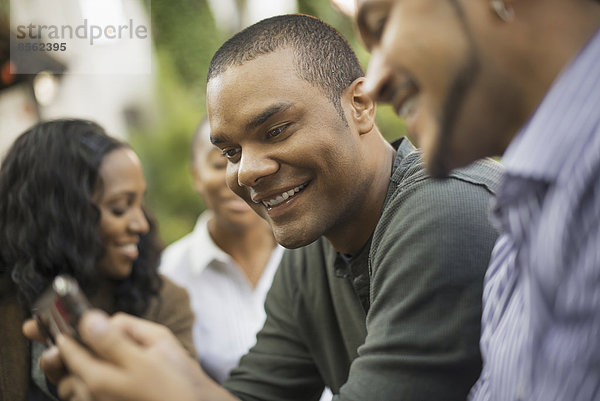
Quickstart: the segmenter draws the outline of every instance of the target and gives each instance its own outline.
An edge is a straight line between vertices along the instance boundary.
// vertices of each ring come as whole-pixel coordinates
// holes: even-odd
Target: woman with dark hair
[[[0,165],[0,323],[0,399],[15,401],[38,399],[50,399],[45,380],[37,362],[43,347],[36,343],[29,343],[20,332],[22,322],[29,314],[29,308],[58,274],[69,274],[75,278],[93,305],[111,313],[120,311],[146,318],[165,325],[173,331],[191,355],[195,355],[191,333],[193,318],[187,292],[157,273],[162,249],[154,223],[143,203],[146,186],[140,161],[134,151],[126,144],[107,135],[99,125],[86,120],[57,120],[38,124],[17,138]]]

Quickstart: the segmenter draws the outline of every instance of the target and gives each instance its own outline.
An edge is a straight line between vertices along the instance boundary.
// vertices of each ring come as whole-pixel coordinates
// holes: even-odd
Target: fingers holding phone
[[[74,279],[66,275],[59,275],[53,281],[51,285],[32,306],[33,319],[27,320],[22,327],[23,334],[29,339],[43,343],[48,347],[41,356],[39,362],[42,369],[51,383],[56,384],[67,375],[65,365],[55,344],[56,338],[61,332],[79,339],[76,327],[84,311],[90,308],[90,304]]]
[[[156,401],[165,399],[196,400],[199,388],[203,388],[202,394],[210,389],[219,393],[222,399],[236,399],[221,389],[204,374],[196,361],[191,358],[168,329],[164,326],[125,314],[120,314],[110,317],[100,310],[89,308],[89,303],[80,299],[75,283],[65,280],[52,288],[36,304],[34,314],[38,316],[37,322],[27,322],[22,329],[30,338],[43,339],[49,344],[55,343],[43,355],[42,368],[50,380],[58,383],[59,394],[70,401],[93,399],[97,401],[109,400],[113,401],[124,400]]]
[[[81,290],[76,280],[68,275],[59,275],[53,281],[51,285],[32,306],[32,313],[34,318],[38,324],[38,329],[45,338],[48,346],[54,344],[56,340],[56,336],[60,333],[66,334],[79,340],[79,335],[77,329],[78,322],[85,311],[91,308],[89,301]]]
[[[189,371],[200,372],[199,365],[192,359],[169,331],[161,325],[128,315],[120,314],[110,317],[98,310],[90,310],[84,314],[79,325],[80,335],[87,348],[65,335],[58,335],[57,345],[69,372],[80,379],[95,400],[123,400],[156,401],[168,399],[187,400],[196,400],[195,389],[195,382]],[[76,394],[80,381],[69,378],[59,383],[59,394]]]

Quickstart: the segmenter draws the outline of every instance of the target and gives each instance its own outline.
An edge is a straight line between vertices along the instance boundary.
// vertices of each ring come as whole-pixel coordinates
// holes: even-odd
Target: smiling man
[[[472,400],[600,400],[600,279],[600,0],[555,0],[533,1],[504,0],[476,1],[450,0],[359,0],[358,27],[372,54],[366,88],[376,100],[392,103],[407,119],[411,134],[420,141],[429,170],[436,175],[446,175],[452,168],[463,166],[483,156],[502,155],[506,173],[498,192],[494,216],[501,230],[486,278],[481,344],[484,361],[483,373],[472,392]]]
[[[488,200],[500,170],[492,161],[483,161],[469,170],[459,171],[446,181],[435,181],[424,173],[418,153],[405,138],[392,146],[385,141],[374,122],[375,107],[370,97],[365,95],[363,73],[352,50],[338,33],[314,17],[296,15],[275,17],[252,26],[226,42],[214,56],[208,73],[207,104],[211,128],[211,140],[228,157],[227,185],[269,222],[278,242],[288,248],[299,248],[286,253],[266,303],[267,320],[255,346],[243,359],[224,386],[241,399],[313,399],[325,383],[343,400],[442,399],[464,399],[481,366],[477,346],[481,278],[495,233],[485,221]]]
[[[289,248],[296,248],[311,243],[324,233],[340,253],[356,254],[367,241],[379,217],[388,185],[395,151],[378,133],[373,120],[374,108],[372,103],[362,92],[362,79],[357,80],[343,99],[350,106],[342,108],[341,99],[337,100],[338,109],[321,87],[299,75],[293,47],[287,45],[239,65],[227,65],[224,57],[243,50],[225,45],[215,56],[209,75],[207,101],[212,130],[211,141],[220,148],[229,160],[227,171],[228,186],[271,223],[277,242]],[[347,81],[362,75],[357,63]]]
[[[214,56],[208,73],[207,102],[212,141],[228,159],[226,173],[228,186],[271,224],[276,240],[287,248],[265,303],[267,318],[255,344],[221,388],[179,357],[170,337],[153,325],[122,316],[107,320],[97,315],[83,321],[82,336],[97,355],[93,356],[71,341],[59,341],[60,351],[72,374],[60,384],[61,394],[113,399],[298,400],[318,400],[324,386],[330,387],[337,400],[385,401],[390,400],[463,400],[480,373],[481,361],[479,350],[482,281],[496,235],[487,221],[488,202],[502,170],[489,159],[451,174],[447,180],[435,180],[426,174],[419,153],[406,138],[389,145],[375,126],[375,104],[364,90],[364,76],[356,56],[338,32],[314,17],[299,15],[273,17],[253,25],[227,41]]]

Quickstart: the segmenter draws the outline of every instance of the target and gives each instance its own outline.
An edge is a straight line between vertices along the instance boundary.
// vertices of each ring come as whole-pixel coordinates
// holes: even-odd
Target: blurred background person
[[[230,370],[237,366],[239,359],[256,341],[255,335],[263,325],[265,319],[264,300],[282,256],[283,248],[276,243],[269,225],[227,187],[225,179],[227,160],[220,150],[211,144],[208,120],[204,118],[194,134],[191,150],[191,170],[195,190],[202,197],[206,210],[198,217],[194,230],[165,249],[159,270],[177,283],[187,288],[196,319],[193,330],[194,342],[200,362],[206,372],[216,381],[223,382],[229,375]]]
[[[107,135],[99,125],[85,120],[57,120],[37,124],[17,138],[0,166],[0,304],[0,361],[0,399],[15,401],[52,399],[37,361],[44,347],[37,343],[29,343],[21,333],[21,324],[29,314],[29,308],[58,274],[69,274],[75,278],[93,305],[111,313],[122,311],[163,324],[173,332],[191,355],[195,354],[191,333],[193,318],[187,291],[158,274],[161,246],[154,222],[144,207],[145,181],[140,160],[128,145]]]

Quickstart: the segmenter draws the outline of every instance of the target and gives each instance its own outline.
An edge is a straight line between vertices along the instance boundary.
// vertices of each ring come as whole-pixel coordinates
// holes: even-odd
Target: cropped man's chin
[[[319,236],[314,236],[302,235],[306,233],[300,233],[296,232],[292,233],[282,233],[277,231],[279,230],[275,229],[273,230],[276,242],[282,246],[288,249],[294,249],[302,247],[307,245],[315,241]]]

